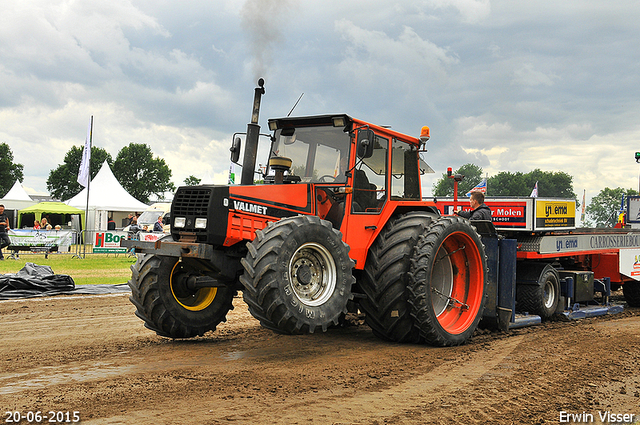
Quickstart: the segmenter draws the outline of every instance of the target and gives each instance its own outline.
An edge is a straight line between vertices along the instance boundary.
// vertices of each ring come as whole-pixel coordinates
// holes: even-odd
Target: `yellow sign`
[[[575,201],[571,200],[535,200],[536,222],[536,228],[565,227],[575,227],[575,216],[576,210],[575,205]]]

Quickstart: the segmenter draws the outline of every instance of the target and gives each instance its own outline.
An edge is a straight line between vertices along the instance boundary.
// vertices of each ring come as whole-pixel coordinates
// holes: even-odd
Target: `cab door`
[[[364,158],[358,157],[358,152],[353,152],[355,166],[352,171],[349,180],[352,192],[347,198],[347,213],[341,227],[345,242],[350,246],[350,257],[355,260],[357,269],[363,269],[367,250],[381,229],[381,215],[388,198],[388,178],[387,173],[389,160],[388,156],[389,148],[389,139],[375,134],[373,138],[373,150],[371,156]]]

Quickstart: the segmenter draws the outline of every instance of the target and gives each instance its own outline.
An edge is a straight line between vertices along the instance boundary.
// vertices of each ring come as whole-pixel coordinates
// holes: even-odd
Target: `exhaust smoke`
[[[255,78],[268,76],[266,71],[272,58],[272,50],[275,44],[281,41],[283,37],[280,29],[285,22],[287,13],[295,2],[294,0],[247,0],[244,4],[240,12],[243,27],[247,30],[250,44],[250,49],[252,56],[252,71]]]

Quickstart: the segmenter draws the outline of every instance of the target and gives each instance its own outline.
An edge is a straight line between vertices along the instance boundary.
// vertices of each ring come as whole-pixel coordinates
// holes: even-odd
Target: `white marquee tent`
[[[106,160],[97,174],[91,181],[89,185],[89,191],[87,227],[90,232],[92,230],[103,231],[107,229],[107,223],[109,215],[112,215],[116,223],[120,223],[122,218],[126,217],[128,213],[139,212],[143,212],[147,207],[147,205],[139,201],[132,196],[122,187],[113,174]],[[87,203],[87,188],[84,188],[81,192],[69,200],[64,202],[68,205],[85,210]]]
[[[26,192],[19,181],[17,179],[16,182],[6,195],[0,200],[0,204],[5,205],[5,210],[8,214],[13,210],[13,222],[11,223],[12,227],[16,226],[17,211],[34,205],[38,203],[31,198]]]

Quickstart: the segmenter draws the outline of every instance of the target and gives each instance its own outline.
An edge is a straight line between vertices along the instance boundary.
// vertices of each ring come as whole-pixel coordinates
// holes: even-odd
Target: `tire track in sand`
[[[465,355],[451,362],[445,363],[427,373],[415,376],[390,388],[365,392],[346,389],[321,390],[310,395],[297,395],[281,400],[260,401],[256,400],[236,399],[231,403],[220,400],[214,400],[209,404],[210,410],[194,411],[193,407],[185,409],[183,403],[176,402],[172,409],[172,417],[178,417],[183,414],[201,423],[245,423],[278,424],[318,423],[329,424],[362,424],[379,423],[410,411],[419,410],[427,404],[439,401],[456,391],[481,379],[484,375],[509,374],[502,369],[496,370],[519,345],[525,336],[510,337],[492,342],[490,346]],[[136,423],[141,424],[161,423],[165,417],[160,412],[144,409],[106,418],[82,421],[88,425]]]

